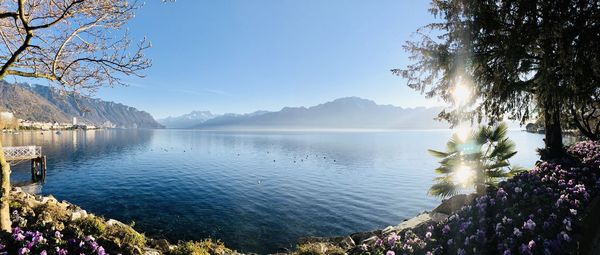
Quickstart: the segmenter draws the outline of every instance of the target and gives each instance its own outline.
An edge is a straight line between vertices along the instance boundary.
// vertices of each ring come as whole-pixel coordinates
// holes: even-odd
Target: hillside
[[[189,128],[200,124],[208,120],[216,117],[217,115],[212,114],[210,111],[193,111],[190,113],[186,114],[176,117],[169,117],[156,120],[167,128]]]
[[[379,105],[370,100],[354,97],[339,99],[312,107],[286,107],[279,111],[275,112],[260,111],[248,114],[227,114],[216,116],[212,118],[194,121],[198,124],[181,127],[186,128],[226,130],[279,129],[433,129],[448,128],[447,123],[434,120],[442,108],[426,108],[422,107],[412,108],[404,108],[388,105]],[[170,117],[168,120],[183,119],[190,114],[179,117]],[[170,127],[167,122],[160,120],[162,124]],[[186,123],[195,123],[191,121]]]
[[[72,117],[77,117],[80,122],[98,125],[110,122],[118,127],[129,128],[158,128],[162,127],[149,113],[118,103],[104,101],[80,95],[69,95],[56,89],[40,85],[31,85],[22,83],[16,84],[8,83],[4,81],[0,81],[0,111],[8,111],[12,112],[19,118],[29,120],[45,122],[71,122]]]

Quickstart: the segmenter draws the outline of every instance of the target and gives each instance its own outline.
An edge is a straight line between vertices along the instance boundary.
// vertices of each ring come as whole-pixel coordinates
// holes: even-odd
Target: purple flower
[[[572,221],[568,218],[565,218],[563,221],[564,226],[565,224],[565,229],[568,231],[572,231],[571,222]]]
[[[375,246],[382,246],[383,244],[383,240],[378,238],[375,242]]]
[[[67,250],[57,247],[55,249],[58,255],[66,255],[68,254]]]
[[[536,244],[534,240],[531,240],[528,244],[529,249],[532,249],[530,250],[534,249],[534,248]]]
[[[426,239],[430,239],[432,237],[432,233],[431,232],[427,232],[425,235]]]
[[[391,250],[388,250],[386,253],[386,255],[395,255],[395,252]]]
[[[529,245],[523,244],[522,243],[519,249],[522,255],[523,254],[531,254],[531,252],[528,246]]]
[[[99,246],[97,250],[97,254],[100,255],[104,255],[106,254],[104,248],[101,246]],[[392,254],[390,255],[395,255],[396,254]],[[389,255],[391,254],[387,254]]]
[[[448,225],[444,225],[443,229],[442,227],[442,232],[444,235],[448,233],[449,231],[450,233],[450,227]]]
[[[571,238],[570,237],[566,232],[562,231],[560,234],[560,236],[564,241],[569,242],[570,242]]]
[[[522,234],[522,233],[518,228],[514,228],[513,235],[518,236],[516,237],[520,237]]]
[[[399,238],[399,236],[397,236],[395,232],[393,232],[388,236],[387,241],[389,246],[392,247],[394,246]]]
[[[530,219],[526,221],[523,226],[523,229],[534,230],[536,226],[535,222],[532,220]]]
[[[27,248],[23,247],[24,248],[21,248],[18,250],[18,254],[20,255],[27,254],[31,251]]]

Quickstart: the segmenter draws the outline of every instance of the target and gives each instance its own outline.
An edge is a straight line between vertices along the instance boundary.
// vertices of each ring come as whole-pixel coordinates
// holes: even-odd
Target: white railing
[[[42,156],[42,150],[41,146],[18,146],[16,147],[5,147],[3,148],[6,160],[9,161],[14,161],[32,159],[37,158]]]

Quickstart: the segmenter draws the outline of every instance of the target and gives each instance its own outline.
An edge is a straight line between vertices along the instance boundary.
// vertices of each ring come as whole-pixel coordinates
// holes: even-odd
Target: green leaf
[[[438,174],[448,174],[452,172],[452,169],[444,166],[441,166],[437,168],[436,167],[435,172]]]
[[[506,135],[508,130],[508,126],[504,123],[500,123],[491,133],[489,137],[491,141],[499,141],[505,137],[506,137]]]
[[[428,150],[429,154],[430,154],[435,157],[441,158],[445,158],[449,156],[449,153],[438,151],[430,149]]]
[[[509,163],[504,161],[499,161],[501,162],[496,162],[490,165],[487,165],[483,168],[491,170],[494,169],[506,167],[510,165]]]
[[[500,160],[504,161],[509,159],[513,157],[513,156],[517,154],[517,151],[513,151],[513,152],[508,153],[504,155],[501,156],[503,157],[499,157],[499,161]]]
[[[456,186],[452,183],[448,182],[442,182],[434,184],[429,190],[428,193],[431,196],[435,196],[443,198],[452,196],[457,194],[459,191]]]

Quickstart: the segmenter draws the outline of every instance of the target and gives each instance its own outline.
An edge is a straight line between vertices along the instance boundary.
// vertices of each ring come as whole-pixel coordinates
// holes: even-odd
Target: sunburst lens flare
[[[470,87],[463,83],[457,83],[457,85],[453,88],[452,92],[452,96],[457,105],[463,105],[468,102],[471,98],[472,94],[472,91]]]
[[[463,125],[461,125],[455,129],[455,133],[458,138],[461,142],[466,142],[472,134],[472,130],[469,126]]]
[[[453,175],[453,182],[457,185],[466,186],[473,181],[472,180],[472,179],[474,175],[474,172],[472,168],[466,165],[460,165],[454,170]]]

